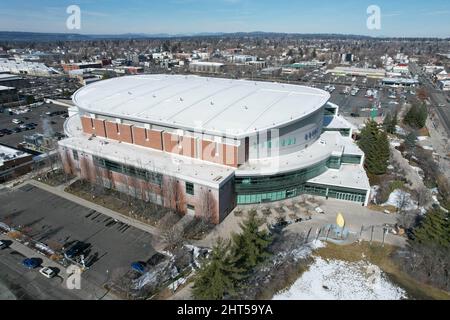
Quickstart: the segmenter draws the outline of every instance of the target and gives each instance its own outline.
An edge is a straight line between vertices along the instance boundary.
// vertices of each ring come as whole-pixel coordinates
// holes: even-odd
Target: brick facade
[[[239,151],[243,148],[205,140],[200,140],[200,150],[197,150],[197,138],[186,136],[180,136],[173,133],[139,127],[136,126],[82,116],[81,120],[83,131],[88,134],[94,134],[101,137],[154,149],[188,157],[195,158],[214,163],[234,167],[238,167],[239,163]]]

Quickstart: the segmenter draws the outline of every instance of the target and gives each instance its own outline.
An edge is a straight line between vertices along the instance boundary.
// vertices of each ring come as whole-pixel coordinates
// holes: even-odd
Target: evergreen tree
[[[425,104],[420,105],[416,104],[414,104],[410,109],[405,116],[404,121],[405,123],[414,128],[419,129],[425,127],[428,114],[427,113],[427,108]]]
[[[434,209],[426,213],[425,219],[421,222],[420,226],[415,229],[413,235],[413,239],[409,241],[409,244],[414,247],[417,244],[429,246],[437,246],[442,248],[446,250],[450,250],[450,220],[449,222],[450,215],[442,210],[440,209]]]
[[[387,132],[392,134],[396,133],[396,127],[398,124],[398,114],[399,113],[395,112],[390,123],[390,124],[387,129]]]
[[[201,300],[220,300],[224,298],[236,296],[240,280],[243,278],[241,269],[237,268],[235,265],[234,257],[230,254],[230,243],[225,243],[220,239],[219,239],[209,256],[201,265],[201,266],[194,278],[194,285],[192,290],[193,298]]]
[[[388,162],[390,154],[389,143],[388,138],[386,132],[379,130],[378,125],[375,121],[369,120],[366,124],[365,128],[362,128],[359,142],[359,146],[365,154],[365,166],[369,173],[373,174],[378,175],[384,174],[387,170]]]
[[[417,136],[415,132],[411,132],[406,136],[405,141],[406,146],[413,149],[414,147],[415,149],[416,139],[417,141]]]
[[[391,115],[389,112],[384,119],[383,124],[383,126],[388,133],[390,131],[388,130],[391,125],[392,119]]]
[[[258,220],[256,211],[252,211],[244,222],[240,224],[241,230],[241,234],[235,234],[232,236],[233,244],[233,253],[236,260],[237,266],[247,271],[251,271],[255,267],[266,259],[270,254],[267,249],[274,239],[272,237],[267,230],[260,231],[262,222],[259,218]]]
[[[387,133],[393,134],[396,133],[396,127],[398,123],[398,115],[396,111],[393,116],[389,113],[386,116],[383,123],[383,126]]]

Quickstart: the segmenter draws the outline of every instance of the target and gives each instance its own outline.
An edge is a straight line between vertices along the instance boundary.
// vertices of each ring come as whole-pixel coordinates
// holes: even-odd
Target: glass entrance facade
[[[320,175],[329,169],[339,169],[342,163],[355,163],[359,160],[355,157],[347,158],[331,157],[330,158],[310,167],[293,172],[270,176],[235,177],[235,188],[237,195],[237,204],[253,204],[278,201],[295,197],[302,194],[306,194],[343,200],[361,203],[365,202],[367,191],[363,190],[313,184],[306,182],[309,180]]]

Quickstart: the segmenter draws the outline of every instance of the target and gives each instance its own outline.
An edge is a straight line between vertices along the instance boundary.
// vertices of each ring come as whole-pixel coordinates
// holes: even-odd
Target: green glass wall
[[[306,194],[333,198],[350,201],[364,203],[367,191],[363,190],[344,188],[307,183],[307,181],[323,173],[330,168],[335,169],[339,169],[342,163],[360,163],[361,157],[357,156],[349,156],[337,157],[333,156],[328,159],[308,168],[289,173],[271,176],[239,177],[235,177],[235,188],[237,195],[237,204],[252,204],[277,201],[294,197],[302,194]]]

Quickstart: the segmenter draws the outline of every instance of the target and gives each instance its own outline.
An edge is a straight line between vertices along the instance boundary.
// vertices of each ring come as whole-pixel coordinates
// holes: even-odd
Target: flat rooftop
[[[12,148],[1,145],[0,146],[0,166],[2,166],[4,162],[21,158],[31,155],[27,153],[13,148]]]
[[[200,130],[205,133],[216,135],[226,135],[230,137],[241,138],[260,131],[282,127],[306,117],[324,106],[330,98],[329,93],[319,89],[302,86],[275,83],[201,77],[197,76],[162,75],[140,75],[115,78],[94,83],[78,90],[73,96],[73,101],[78,107],[86,112],[175,128],[189,130]]]
[[[310,183],[347,188],[363,190],[370,190],[370,185],[369,180],[363,167],[359,165],[347,164],[343,164],[339,170],[330,169],[325,172],[317,177],[313,178],[307,181]]]

